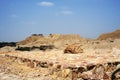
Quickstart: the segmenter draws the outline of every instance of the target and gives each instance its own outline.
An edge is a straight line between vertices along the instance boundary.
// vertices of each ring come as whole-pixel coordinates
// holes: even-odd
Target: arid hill
[[[26,45],[31,43],[31,44],[39,40],[40,40],[40,43],[46,43],[47,42],[51,40],[46,39],[43,35],[38,35],[40,34],[36,35],[38,34],[34,34],[30,36],[26,38],[26,39],[19,42],[17,43],[21,45]],[[47,41],[45,40],[49,40]],[[43,42],[43,41],[44,41],[44,42]]]
[[[78,43],[84,40],[85,39],[80,36],[76,34],[50,34],[49,36],[45,36],[37,34],[34,34],[24,40],[17,43],[18,44],[20,45],[33,46],[48,45],[55,45],[57,47],[65,46],[67,44],[74,43]]]
[[[113,32],[109,33],[105,33],[99,36],[97,39],[100,40],[113,39],[120,39],[120,29],[118,30],[117,30]]]

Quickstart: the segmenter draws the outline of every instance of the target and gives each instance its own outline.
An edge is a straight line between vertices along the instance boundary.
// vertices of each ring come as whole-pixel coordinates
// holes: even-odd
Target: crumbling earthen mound
[[[45,44],[50,45],[48,44],[52,44],[52,40],[50,38],[46,37],[45,37],[41,34],[36,35],[38,34],[33,34],[33,35],[27,38],[26,39],[19,42],[16,44],[20,45],[33,46],[39,46]]]
[[[62,35],[64,34],[60,35],[57,39],[55,39],[53,44],[57,47],[60,48],[61,47],[65,48],[66,47],[66,43],[67,44],[80,43],[84,41],[85,39],[82,37],[76,34],[68,34],[64,35],[66,34]]]
[[[112,39],[120,39],[120,30],[116,30],[116,31],[109,33],[105,33],[99,36],[97,39],[101,40]]]
[[[58,48],[63,47],[67,44],[74,43],[76,43],[81,42],[85,39],[80,36],[76,34],[50,34],[49,36],[37,35],[35,34],[31,36],[22,41],[18,42],[19,45],[36,46],[45,45],[53,45]]]
[[[24,40],[23,40],[19,42],[18,43],[18,44],[23,45],[33,42],[34,42],[40,38],[41,38],[41,36],[37,36],[33,35],[29,37]]]

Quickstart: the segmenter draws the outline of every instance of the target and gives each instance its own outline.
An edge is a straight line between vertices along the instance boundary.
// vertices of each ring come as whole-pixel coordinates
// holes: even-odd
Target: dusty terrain
[[[116,31],[108,33],[105,33],[99,36],[98,38],[99,40],[112,39],[116,39],[120,38],[120,30],[116,30]]]
[[[62,35],[52,34],[48,36],[38,35],[33,35],[29,37],[22,41],[18,42],[16,47],[5,46],[5,47],[0,48],[0,80],[111,80],[111,76],[114,71],[120,64],[120,41],[119,37],[110,39],[106,39],[101,39],[99,38],[95,40],[89,39],[84,39],[84,38],[74,34],[75,35]],[[20,51],[15,49],[21,46],[23,47],[27,46],[31,47],[36,45],[38,49],[33,50],[29,51]],[[52,49],[39,50],[39,45],[54,45],[54,48]],[[116,80],[120,80],[120,73],[116,73]],[[68,49],[67,53],[64,53],[65,49]],[[70,47],[67,45],[71,45]],[[82,50],[82,52],[80,51],[78,50]]]

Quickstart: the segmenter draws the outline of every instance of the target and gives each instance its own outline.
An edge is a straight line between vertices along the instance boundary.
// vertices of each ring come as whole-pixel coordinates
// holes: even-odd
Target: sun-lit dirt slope
[[[45,36],[33,35],[29,37],[24,40],[17,43],[18,44],[20,45],[33,46],[48,45],[53,45],[57,47],[61,47],[67,45],[65,44],[76,43],[83,41],[85,39],[80,36],[76,34],[50,34],[49,36]]]
[[[120,39],[120,30],[116,30],[116,31],[110,33],[106,33],[102,34],[98,37],[99,40],[112,39]]]

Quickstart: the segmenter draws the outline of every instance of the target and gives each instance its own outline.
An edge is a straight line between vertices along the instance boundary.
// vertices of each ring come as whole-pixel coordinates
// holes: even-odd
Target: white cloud
[[[75,12],[69,10],[65,10],[60,12],[62,13],[60,14],[67,15],[71,15]]]
[[[66,15],[64,16],[74,15],[74,12],[69,10],[61,10],[63,11],[57,12],[56,11],[55,16]]]
[[[45,6],[49,7],[54,6],[54,3],[52,2],[48,2],[42,1],[44,2],[40,2],[36,4],[40,6]]]

